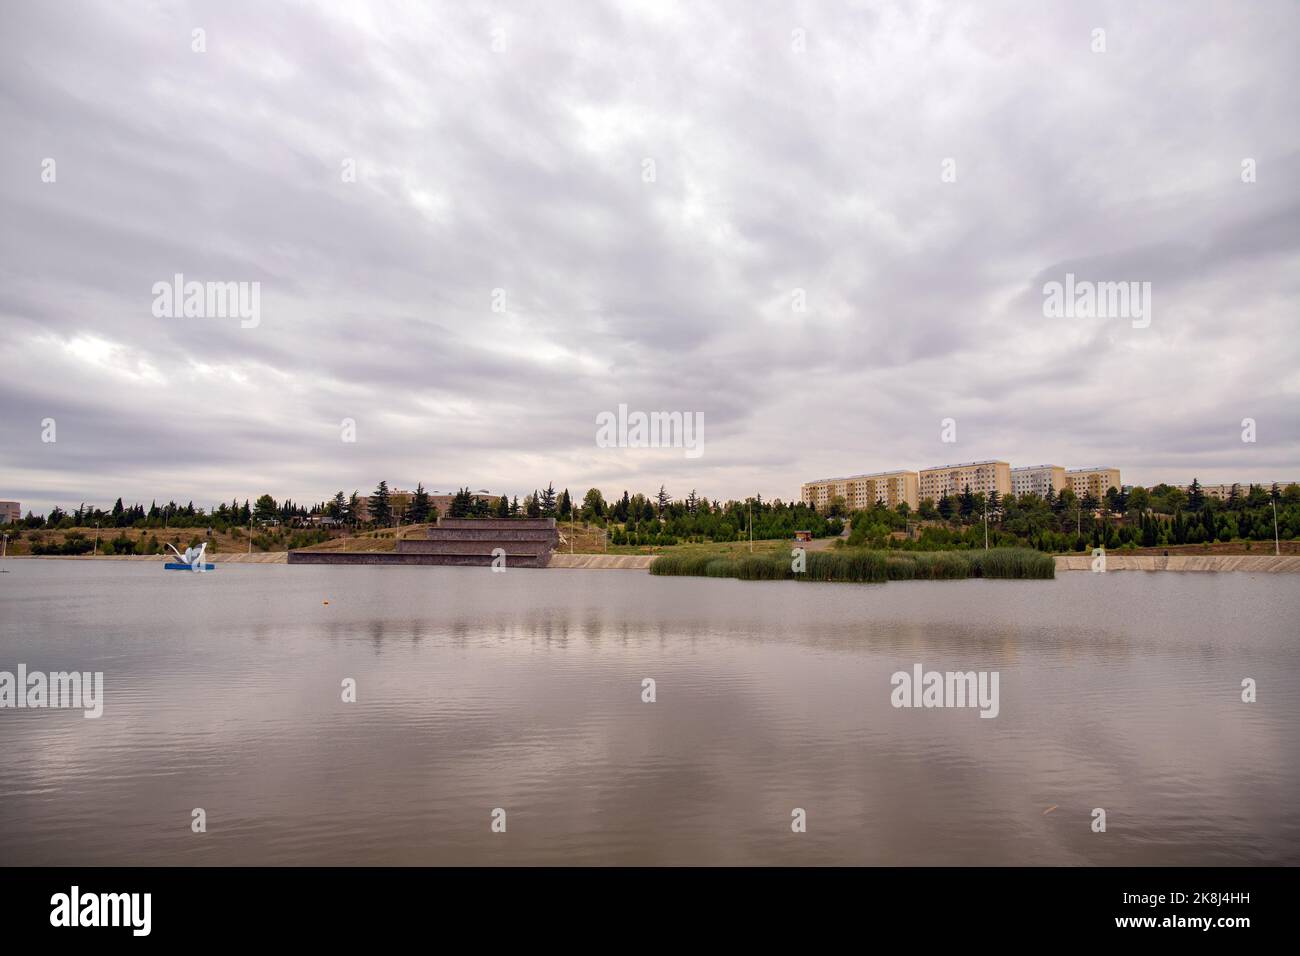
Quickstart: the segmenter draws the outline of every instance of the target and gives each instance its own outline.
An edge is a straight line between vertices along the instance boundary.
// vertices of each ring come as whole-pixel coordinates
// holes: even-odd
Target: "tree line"
[[[1059,493],[1010,495],[972,493],[968,486],[958,495],[923,500],[914,514],[905,502],[892,509],[882,503],[847,514],[853,527],[848,543],[855,545],[935,550],[984,546],[986,529],[990,546],[1025,546],[1051,552],[1082,551],[1091,548],[1147,548],[1239,540],[1264,541],[1273,539],[1275,506],[1277,537],[1288,540],[1300,539],[1300,485],[1264,485],[1233,486],[1225,499],[1207,495],[1197,479],[1186,490],[1163,483],[1149,488],[1109,489],[1103,497],[1077,496],[1068,488]],[[846,514],[842,501],[832,502],[829,513]]]

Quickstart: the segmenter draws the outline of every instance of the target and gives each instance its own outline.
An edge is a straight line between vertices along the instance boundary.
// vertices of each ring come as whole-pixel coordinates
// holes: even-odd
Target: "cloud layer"
[[[1239,11],[1214,3],[1076,5],[1027,1],[989,4],[577,4],[466,9],[462,4],[27,4],[10,10],[0,41],[0,316],[6,344],[0,382],[0,494],[31,507],[174,497],[201,505],[268,492],[308,502],[377,483],[527,492],[551,480],[561,487],[794,497],[810,477],[999,457],[1017,464],[1118,465],[1127,482],[1300,480],[1300,65],[1300,7],[1281,1]],[[1152,283],[1153,323],[1045,318],[1042,285],[1065,275]],[[618,407],[704,413],[706,453],[597,447],[595,417]],[[178,273],[197,281],[260,282],[262,320],[154,317],[152,286]],[[940,443],[940,419],[956,418],[958,443]],[[1257,443],[1240,441],[1245,417],[1257,420]],[[356,421],[356,443],[340,441],[342,420]],[[42,442],[42,420],[55,419],[58,441]],[[1242,182],[1243,160],[1255,162],[1256,182]]]

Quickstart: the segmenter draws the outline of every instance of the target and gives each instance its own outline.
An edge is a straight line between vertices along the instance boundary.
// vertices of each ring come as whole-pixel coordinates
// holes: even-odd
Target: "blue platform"
[[[168,570],[178,570],[193,571],[192,565],[177,562],[168,562],[164,564],[164,568]],[[216,569],[214,564],[209,563],[202,566],[204,571],[210,571]]]

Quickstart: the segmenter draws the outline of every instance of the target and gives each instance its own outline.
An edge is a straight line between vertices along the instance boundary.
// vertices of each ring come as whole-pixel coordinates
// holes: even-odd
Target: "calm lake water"
[[[634,572],[224,565],[208,575],[164,571],[153,563],[20,560],[0,580],[0,669],[104,671],[104,716],[85,720],[79,710],[0,710],[0,864],[1300,864],[1300,575],[1067,573],[1050,582],[900,582],[871,586],[652,577]],[[973,709],[894,709],[889,675],[919,663],[927,670],[998,670],[1000,715],[986,720]],[[1241,702],[1242,678],[1258,681],[1258,703]],[[806,809],[807,833],[790,832],[794,807]],[[190,832],[193,808],[206,810],[207,833]],[[1107,833],[1090,831],[1094,807],[1106,809]],[[344,677],[357,680],[357,703],[341,701]],[[656,703],[642,703],[642,678],[656,680]],[[507,832],[491,832],[493,808],[506,810]]]

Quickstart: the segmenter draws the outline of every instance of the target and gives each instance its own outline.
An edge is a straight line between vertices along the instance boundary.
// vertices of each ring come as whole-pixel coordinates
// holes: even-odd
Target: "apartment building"
[[[967,487],[974,493],[988,494],[994,490],[1002,497],[1012,492],[1010,464],[1004,461],[988,460],[975,462],[941,466],[924,469],[919,472],[919,495],[922,500],[929,498],[937,502],[946,494],[951,497],[963,493]]]
[[[1067,487],[1066,470],[1063,466],[1045,465],[1015,467],[1011,469],[1011,479],[1012,491],[1017,497],[1030,493],[1046,498],[1050,489],[1053,495],[1057,495],[1063,488]]]
[[[801,501],[824,512],[835,498],[842,497],[849,510],[868,508],[880,502],[892,509],[905,502],[912,510],[916,510],[919,502],[918,489],[918,472],[899,470],[834,478],[820,479],[801,485]]]
[[[1066,473],[1066,479],[1069,487],[1077,497],[1081,499],[1090,495],[1100,500],[1104,497],[1108,489],[1112,487],[1118,489],[1122,487],[1119,469],[1107,467],[1069,469]]]
[[[8,500],[0,501],[0,524],[6,524],[16,522],[22,519],[20,502]]]
[[[1239,498],[1243,498],[1250,492],[1251,482],[1230,484],[1201,485],[1201,491],[1205,496],[1219,500],[1228,500],[1231,496],[1232,490],[1235,486]],[[1267,492],[1271,492],[1274,482],[1254,482],[1257,486],[1262,488]],[[1295,482],[1280,481],[1276,483],[1279,489],[1284,489]],[[1179,486],[1186,494],[1191,492],[1191,484]],[[4,503],[0,501],[0,509]]]

